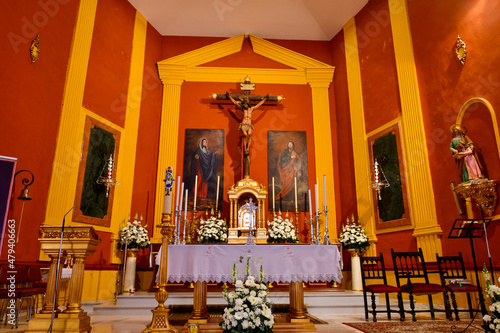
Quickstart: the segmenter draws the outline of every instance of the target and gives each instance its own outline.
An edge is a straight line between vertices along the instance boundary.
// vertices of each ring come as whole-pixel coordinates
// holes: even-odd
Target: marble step
[[[363,295],[362,292],[346,291],[327,292],[317,291],[304,291],[304,302],[309,313],[313,315],[332,314],[359,314],[364,313]],[[144,315],[150,315],[152,310],[158,305],[154,297],[154,293],[140,292],[133,294],[126,294],[117,296],[115,302],[105,303],[93,306],[93,316],[104,316],[123,315],[127,316]],[[192,305],[193,299],[193,292],[171,292],[164,305]],[[288,292],[280,291],[275,292],[271,292],[269,297],[274,304],[289,304],[289,296]],[[223,297],[221,292],[207,292],[207,305],[223,305],[227,304]]]

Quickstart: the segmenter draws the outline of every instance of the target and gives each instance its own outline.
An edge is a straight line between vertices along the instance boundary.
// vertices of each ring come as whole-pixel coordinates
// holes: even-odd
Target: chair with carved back
[[[439,256],[436,252],[436,257],[440,276],[442,285],[446,288],[445,293],[445,297],[448,298],[448,292],[450,293],[456,320],[459,320],[459,312],[469,312],[470,318],[474,318],[474,312],[481,312],[479,308],[474,309],[472,304],[471,293],[479,293],[479,288],[475,285],[471,284],[467,279],[463,258],[460,251],[457,256]],[[455,293],[466,293],[468,304],[468,309],[458,309]]]
[[[416,321],[416,312],[430,312],[432,319],[435,319],[435,312],[444,310],[435,309],[433,304],[432,295],[438,294],[442,294],[444,299],[446,317],[450,319],[451,314],[449,304],[445,295],[445,288],[440,284],[430,283],[422,250],[419,248],[418,252],[395,252],[393,248],[391,251],[397,286],[401,288],[401,292],[409,294],[410,306],[410,310],[405,312],[411,313],[413,321]],[[429,309],[425,309],[415,310],[414,296],[420,296],[427,295],[428,297]]]
[[[371,304],[372,308],[371,312],[373,317],[373,322],[377,322],[376,313],[387,313],[388,319],[391,319],[391,312],[399,313],[401,321],[404,321],[405,317],[402,299],[401,291],[399,287],[388,285],[383,255],[381,252],[379,257],[361,256],[361,266],[363,290],[365,317],[368,321],[368,312],[369,314],[368,306],[367,293],[371,293]],[[386,310],[376,310],[376,299],[375,294],[385,294],[386,304]],[[390,308],[389,293],[397,293],[398,305],[398,310],[392,309]],[[371,281],[376,280],[382,283],[371,284],[367,284],[367,281]]]

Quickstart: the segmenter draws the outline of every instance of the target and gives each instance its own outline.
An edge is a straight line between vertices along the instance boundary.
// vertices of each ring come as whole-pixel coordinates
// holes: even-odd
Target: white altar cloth
[[[341,282],[342,274],[340,266],[340,256],[337,246],[314,245],[215,245],[168,245],[168,259],[167,278],[169,282],[233,282],[233,266],[236,262],[237,275],[239,279],[244,278],[247,258],[250,257],[251,274],[258,280],[261,264],[263,269],[265,283],[272,282],[286,283],[295,282],[315,282],[330,281]]]

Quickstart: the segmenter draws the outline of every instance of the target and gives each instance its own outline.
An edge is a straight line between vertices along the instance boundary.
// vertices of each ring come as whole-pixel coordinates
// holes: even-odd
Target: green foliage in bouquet
[[[353,214],[352,219],[352,224],[347,217],[347,224],[342,227],[342,231],[339,238],[339,242],[342,244],[343,248],[350,249],[354,249],[359,252],[364,251],[370,244],[364,228],[360,223],[358,217],[358,222],[356,223]]]
[[[119,231],[119,235],[120,239],[118,243],[118,249],[124,249],[126,243],[128,249],[134,248],[138,249],[142,249],[150,247],[150,241],[148,236],[147,225],[147,221],[144,227],[142,225],[142,221],[143,219],[142,214],[139,221],[137,213],[133,222],[130,221],[130,217],[127,219],[129,220],[124,226],[122,221],[122,226]]]
[[[297,243],[298,241],[296,235],[296,231],[294,226],[292,222],[288,218],[288,213],[286,214],[285,219],[281,216],[281,212],[278,214],[276,214],[271,222],[268,221],[268,243],[283,243],[281,242]]]
[[[224,286],[223,295],[228,304],[223,313],[223,320],[220,324],[224,333],[234,333],[273,332],[274,318],[271,309],[272,305],[268,297],[268,287],[262,282],[263,276],[263,271],[261,265],[260,274],[260,282],[256,281],[254,276],[250,274],[249,258],[248,257],[246,268],[246,280],[242,280],[236,279],[236,263],[233,267],[233,274],[235,289],[229,293],[225,284]]]

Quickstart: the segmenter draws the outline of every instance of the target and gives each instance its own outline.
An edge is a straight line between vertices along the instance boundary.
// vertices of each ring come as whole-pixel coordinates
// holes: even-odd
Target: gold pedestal
[[[454,188],[454,191],[465,199],[471,198],[487,215],[491,217],[493,213],[497,203],[497,192],[496,194],[497,181],[495,180],[482,179],[482,180],[471,181],[460,184]]]
[[[41,250],[51,258],[51,264],[47,284],[46,294],[42,310],[29,321],[27,332],[37,332],[44,333],[48,331],[51,322],[54,293],[56,296],[56,301],[52,332],[90,332],[92,328],[90,324],[91,320],[89,316],[81,308],[81,300],[83,284],[85,260],[88,256],[95,252],[96,248],[100,241],[98,236],[93,228],[84,226],[66,227],[64,231],[64,235],[61,252],[71,255],[75,260],[69,284],[69,292],[68,301],[66,308],[63,312],[58,308],[57,299],[58,290],[55,289],[56,275],[59,282],[62,268],[62,263],[57,273],[57,260],[61,243],[61,226],[41,226],[42,238],[39,239],[41,245]]]
[[[155,298],[159,305],[152,311],[153,315],[151,322],[142,333],[165,332],[177,333],[178,331],[170,325],[168,318],[170,310],[165,307],[164,303],[168,298],[168,293],[165,289],[167,285],[168,250],[168,246],[172,240],[173,232],[175,227],[171,222],[171,214],[163,213],[161,223],[157,227],[161,228],[162,240],[162,248],[161,252],[159,273],[158,280],[158,290],[155,294]]]
[[[92,329],[91,324],[91,319],[86,312],[82,312],[77,314],[68,314],[62,313],[58,314],[53,323],[52,332],[91,332]],[[34,316],[36,317],[29,321],[29,326],[26,332],[47,333],[50,326],[51,320],[52,315],[45,313],[39,313]]]

